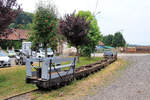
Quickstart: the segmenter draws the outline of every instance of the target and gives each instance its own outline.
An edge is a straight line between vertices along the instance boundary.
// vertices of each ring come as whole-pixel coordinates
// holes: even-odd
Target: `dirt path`
[[[144,55],[146,56],[137,56],[123,57],[123,58],[128,60],[133,63],[128,65],[128,67],[123,73],[120,77],[119,79],[118,79],[114,82],[109,85],[99,89],[98,90],[97,94],[93,96],[89,96],[83,97],[85,98],[81,100],[150,100],[150,55],[148,56]]]

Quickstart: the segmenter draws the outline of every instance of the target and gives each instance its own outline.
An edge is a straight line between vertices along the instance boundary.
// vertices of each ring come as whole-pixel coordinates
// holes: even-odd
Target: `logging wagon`
[[[67,84],[72,82],[75,79],[80,79],[89,75],[90,74],[98,71],[110,64],[114,62],[117,58],[117,56],[115,53],[113,56],[109,57],[108,56],[104,58],[104,59],[97,62],[93,64],[85,65],[87,66],[82,66],[78,68],[76,68],[77,57],[58,57],[40,58],[27,58],[26,61],[26,83],[32,84],[36,84],[36,86],[40,89],[51,89],[56,87],[63,86]],[[35,67],[34,63],[38,64]]]

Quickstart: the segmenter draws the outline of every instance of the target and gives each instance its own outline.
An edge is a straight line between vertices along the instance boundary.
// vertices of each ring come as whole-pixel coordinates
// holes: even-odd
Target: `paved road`
[[[110,85],[100,89],[97,90],[99,91],[96,95],[92,96],[87,96],[83,99],[88,100],[150,100],[150,55],[142,55],[144,56],[139,55],[137,56],[131,56],[125,57],[124,55],[124,59],[127,59],[132,62],[129,66],[128,64],[128,69],[126,69],[120,77],[119,79],[118,79]]]

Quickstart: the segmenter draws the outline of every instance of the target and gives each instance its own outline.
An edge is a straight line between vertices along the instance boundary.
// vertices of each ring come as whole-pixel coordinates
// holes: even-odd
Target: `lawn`
[[[0,99],[4,98],[5,97],[11,96],[15,94],[24,92],[29,91],[33,89],[36,89],[36,86],[30,84],[26,84],[25,81],[25,66],[18,66],[16,67],[4,68],[0,69]]]
[[[30,84],[26,84],[25,81],[25,76],[26,78],[25,73],[26,75],[25,70],[25,66],[17,66],[17,67],[1,68],[0,71],[0,99],[1,99],[14,95],[19,93],[23,93],[27,91],[28,91],[38,88],[34,85]],[[93,63],[97,61],[99,61],[103,59],[104,58],[95,57],[90,59],[86,57],[80,57],[80,63],[77,63],[77,67]]]
[[[80,63],[77,62],[76,66],[77,68],[81,66],[91,64],[97,61],[99,61],[103,59],[104,58],[94,57],[91,59],[90,59],[87,57],[80,57]]]

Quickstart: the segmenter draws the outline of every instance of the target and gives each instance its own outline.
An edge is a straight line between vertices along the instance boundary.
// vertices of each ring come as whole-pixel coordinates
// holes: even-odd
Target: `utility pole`
[[[95,15],[97,8],[98,4],[98,0],[96,2],[95,12],[94,10],[93,15]]]

